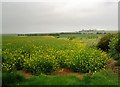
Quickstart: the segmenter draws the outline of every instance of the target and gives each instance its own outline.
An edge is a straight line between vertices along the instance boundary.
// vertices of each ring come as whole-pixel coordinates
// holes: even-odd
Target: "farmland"
[[[110,56],[105,52],[95,47],[97,42],[101,36],[95,35],[94,34],[92,38],[85,38],[88,36],[84,36],[83,34],[82,39],[78,38],[70,40],[71,39],[67,38],[65,39],[66,36],[61,36],[63,37],[58,38],[51,36],[3,36],[2,39],[2,69],[4,73],[8,73],[15,72],[19,70],[20,70],[31,73],[35,76],[38,76],[32,79],[38,79],[35,81],[42,81],[43,79],[46,81],[44,75],[52,76],[56,70],[57,69],[62,68],[66,68],[74,72],[79,73],[87,74],[88,73],[93,74],[103,72],[100,70],[104,70],[106,69],[106,65],[110,62]],[[85,78],[79,83],[79,79],[73,76],[63,76],[63,78],[65,78],[74,79],[76,82],[72,84],[80,84],[83,85],[82,82],[83,80],[83,83]],[[112,84],[117,84],[117,79],[114,80],[116,81],[111,83]],[[44,78],[41,80],[39,80],[39,75],[40,77]],[[29,84],[29,81],[28,81],[24,84]],[[93,80],[93,83],[89,83],[94,85],[95,84]],[[55,77],[51,77],[54,79],[55,81]],[[89,34],[88,37],[91,37]],[[106,83],[109,84],[110,84],[110,82]],[[41,74],[45,74],[43,75],[41,76]],[[61,76],[60,79],[62,79],[63,80]],[[25,83],[21,83],[19,84],[23,84]],[[53,83],[54,85],[54,80]]]

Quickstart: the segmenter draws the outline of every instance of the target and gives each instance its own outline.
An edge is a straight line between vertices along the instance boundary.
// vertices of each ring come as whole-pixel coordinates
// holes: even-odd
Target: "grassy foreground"
[[[87,73],[83,79],[80,79],[73,75],[65,76],[59,76],[45,75],[33,76],[32,78],[26,79],[21,75],[13,73],[12,75],[8,74],[5,74],[4,72],[3,77],[4,79],[3,80],[4,84],[3,85],[9,84],[20,85],[118,85],[118,77],[117,73],[116,73],[111,70],[107,69],[108,70],[101,70],[101,71],[94,74],[95,75],[88,75]]]

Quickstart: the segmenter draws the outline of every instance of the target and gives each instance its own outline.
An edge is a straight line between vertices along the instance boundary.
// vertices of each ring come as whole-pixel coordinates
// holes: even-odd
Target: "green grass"
[[[81,34],[77,33],[79,34],[60,34],[60,37],[63,38],[75,37],[78,38],[96,38],[101,35],[95,34]]]
[[[10,82],[13,84],[13,82],[18,85],[118,85],[118,78],[119,80],[117,73],[116,73],[109,69],[105,70],[101,70],[101,71],[94,74],[95,75],[88,75],[87,73],[83,79],[80,79],[73,75],[65,76],[55,76],[45,75],[33,76],[32,78],[28,79],[22,79],[24,78],[19,75],[17,74],[10,74],[12,75],[8,74],[10,73],[4,74],[3,83],[4,82],[5,83],[9,83],[10,85]],[[19,78],[19,82],[17,82],[15,81],[16,77]],[[7,77],[9,78],[7,79],[4,79],[4,78]],[[8,81],[6,80],[10,80]]]
[[[69,75],[71,76],[53,76],[39,75],[41,76],[37,76],[27,80],[24,82],[19,83],[19,84],[26,85],[79,85],[80,81],[80,79],[75,77],[76,76]]]
[[[36,77],[30,79],[25,82],[22,82],[22,84],[29,85],[35,85],[33,84],[42,85],[118,85],[118,78],[117,73],[115,73],[111,70],[102,70],[102,71],[95,73],[97,74],[91,75],[86,75],[82,80],[78,78],[75,76],[69,75],[71,76],[47,76],[43,75]]]
[[[93,76],[88,75],[83,79],[83,83],[84,82],[89,85],[118,85],[118,74],[109,69],[110,70],[103,70],[99,72],[95,73],[97,74],[91,75]]]

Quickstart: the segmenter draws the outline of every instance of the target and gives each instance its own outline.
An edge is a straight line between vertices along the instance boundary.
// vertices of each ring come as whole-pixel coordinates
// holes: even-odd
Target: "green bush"
[[[109,49],[110,47],[109,52],[110,56],[117,60],[119,60],[120,58],[120,38],[119,37],[120,33],[113,36],[115,37],[112,37],[110,42],[109,45]]]
[[[66,59],[65,62],[65,63],[69,69],[73,70],[73,71],[86,73],[87,71],[87,73],[90,72],[95,72],[105,67],[106,64],[108,63],[109,59],[108,55],[104,52],[98,50],[92,49],[81,49],[81,50],[75,53],[73,57],[71,55],[71,57]]]
[[[23,64],[25,59],[28,58],[26,54],[25,56],[25,53],[23,54],[24,51],[20,50],[11,50],[7,49],[3,51],[2,52],[3,57],[2,55],[3,69],[3,71],[7,71],[20,70],[23,68]]]
[[[55,57],[47,57],[49,58],[43,57],[34,57],[34,56],[30,59],[25,60],[24,65],[23,63],[24,68],[22,68],[26,71],[30,72],[34,74],[38,74],[42,73],[49,74],[53,71],[54,71],[57,66],[58,68],[57,61],[53,58]]]
[[[104,51],[108,51],[109,49],[109,45],[110,39],[111,39],[113,35],[111,34],[107,34],[101,38],[97,45],[97,48],[99,48]]]

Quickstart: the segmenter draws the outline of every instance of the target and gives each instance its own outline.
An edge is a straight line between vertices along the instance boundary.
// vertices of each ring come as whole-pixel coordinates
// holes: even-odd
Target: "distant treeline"
[[[59,34],[18,34],[18,36],[59,36]]]
[[[93,32],[95,33],[91,32],[93,33],[87,32],[89,33],[84,32],[80,33],[82,32],[63,32],[59,33],[53,33],[41,34],[18,34],[18,36],[60,36],[62,33],[62,35],[65,34],[106,34],[106,32]]]

